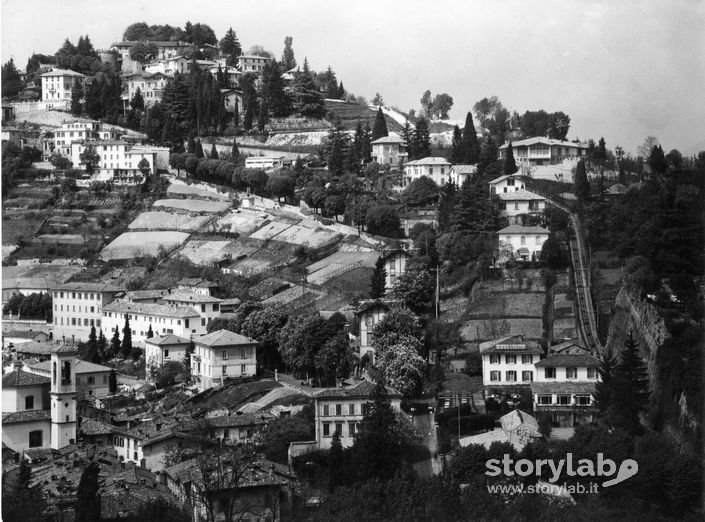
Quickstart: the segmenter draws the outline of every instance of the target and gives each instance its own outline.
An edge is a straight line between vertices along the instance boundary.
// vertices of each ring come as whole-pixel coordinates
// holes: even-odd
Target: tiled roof
[[[595,392],[595,382],[532,382],[530,385],[532,393],[539,394],[572,394],[590,394]]]
[[[405,166],[410,166],[408,165],[414,166],[419,165],[417,166],[428,165],[452,165],[445,158],[441,157],[428,157],[412,161],[406,163]]]
[[[273,416],[269,414],[259,413],[254,414],[249,414],[235,415],[212,417],[207,419],[206,423],[209,428],[225,428],[245,426],[263,425],[272,420]]]
[[[561,353],[551,355],[535,364],[536,367],[599,367],[600,363],[599,359],[587,354],[562,354]]]
[[[114,433],[114,427],[96,420],[88,418],[83,418],[81,422],[80,428],[80,432],[88,436],[92,436],[110,434]]]
[[[74,366],[76,374],[80,374],[100,372],[110,372],[113,368],[78,359],[75,359],[75,363]],[[51,369],[51,361],[45,361],[29,366],[32,368],[41,371],[49,372]]]
[[[507,179],[512,178],[521,178],[522,176],[518,174],[514,173],[515,174],[506,174],[493,179],[488,182],[488,184],[492,184],[491,185],[499,183]]]
[[[125,297],[129,300],[154,299],[158,299],[169,293],[168,289],[156,289],[154,290],[139,290],[126,292]]]
[[[2,381],[2,388],[25,386],[36,386],[50,384],[50,378],[23,371],[18,369],[3,376]]]
[[[200,303],[217,303],[221,302],[221,299],[202,294],[194,291],[184,290],[175,290],[163,296],[163,299],[167,301],[172,300],[181,302]]]
[[[64,76],[82,77],[85,78],[85,75],[71,70],[57,69],[53,69],[52,71],[42,74],[41,73],[41,77]]]
[[[123,301],[115,301],[103,307],[104,312],[126,313],[147,315],[171,318],[187,318],[199,316],[199,313],[191,307],[185,306],[176,306],[153,303],[134,303]]]
[[[19,330],[12,330],[2,334],[4,338],[11,338],[32,339],[39,335],[48,335],[48,333],[44,331],[37,331],[31,330],[27,331]]]
[[[539,226],[524,226],[513,224],[498,231],[497,234],[549,234],[549,231]]]
[[[498,198],[505,201],[525,201],[540,200],[544,200],[545,198],[541,196],[522,189],[517,191],[496,194]]]
[[[53,346],[53,344],[46,342],[31,341],[18,344],[14,346],[14,351],[18,353],[40,355],[46,355],[50,354]]]
[[[55,286],[52,287],[52,291],[67,291],[100,292],[118,292],[124,289],[111,283],[101,282],[71,282]],[[100,141],[103,144],[108,142],[106,141]]]
[[[207,288],[211,288],[218,287],[218,284],[204,279],[198,278],[184,278],[177,282],[178,285],[198,287]]]
[[[155,336],[151,338],[145,339],[145,343],[154,345],[158,346],[167,345],[190,344],[191,340],[179,336],[174,334],[169,334],[161,336]]]
[[[364,380],[357,384],[346,388],[333,388],[322,390],[314,394],[315,399],[342,398],[369,398],[371,397],[376,386],[376,384],[370,381]],[[396,390],[390,387],[386,387],[388,397],[401,397],[402,395]]]
[[[277,476],[280,468],[273,463],[266,461],[260,461],[252,464],[249,468],[244,471],[240,481],[238,483],[238,488],[253,487],[272,486],[277,487],[286,485],[286,481]],[[182,462],[162,470],[166,475],[182,483],[188,482],[198,479],[200,472],[196,457]]]
[[[512,143],[513,150],[519,147],[532,145],[540,143],[550,145],[572,147],[587,148],[587,145],[580,143],[576,143],[542,137],[533,137],[521,140]],[[500,150],[505,149],[509,146],[507,142],[499,147]]]
[[[406,142],[400,137],[396,136],[386,136],[381,138],[380,138],[371,142],[371,144],[401,144]]]
[[[534,341],[524,339],[520,336],[507,336],[505,337],[484,342],[479,345],[479,349],[482,354],[497,353],[537,354],[543,354],[543,351],[538,343]],[[502,345],[511,346],[524,346],[524,348],[497,348]]]
[[[2,420],[2,424],[13,424],[44,421],[51,420],[51,414],[50,410],[26,410],[28,411],[5,413],[3,413]]]
[[[234,345],[256,344],[256,341],[241,335],[224,329],[222,329],[194,339],[197,344],[204,345],[211,347],[231,346]]]

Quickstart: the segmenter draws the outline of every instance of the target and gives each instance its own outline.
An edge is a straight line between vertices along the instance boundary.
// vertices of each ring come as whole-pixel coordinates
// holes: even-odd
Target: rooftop
[[[114,432],[114,427],[112,426],[93,419],[84,417],[81,421],[80,428],[80,432],[85,435],[90,436],[102,435],[111,434]]]
[[[532,393],[537,394],[590,394],[595,392],[595,382],[538,382],[534,381],[530,385]]]
[[[539,200],[543,201],[545,198],[539,195],[533,193],[523,189],[516,191],[496,194],[500,200],[509,201],[526,201]]]
[[[163,299],[168,301],[170,300],[182,302],[199,303],[219,303],[223,300],[190,290],[174,290],[163,296]]]
[[[553,354],[535,364],[536,367],[600,367],[600,360],[590,355],[584,354],[570,354],[556,353],[558,354]]]
[[[2,414],[2,425],[43,421],[47,421],[51,420],[51,414],[50,410],[26,410],[28,411],[5,413]]]
[[[218,347],[238,345],[244,345],[257,344],[257,341],[225,329],[222,329],[199,337],[194,340],[196,344],[203,345],[210,347]]]
[[[548,235],[549,231],[539,226],[529,226],[515,225],[511,225],[502,229],[497,232],[499,234],[544,234]]]
[[[249,426],[266,424],[274,418],[271,414],[261,413],[243,413],[245,414],[212,417],[207,419],[207,424],[209,428],[227,428],[245,426]]]
[[[493,179],[488,182],[490,184],[496,184],[501,182],[507,179],[514,178],[522,178],[521,174],[515,173],[511,174],[506,174]]]
[[[587,148],[587,144],[559,140],[542,137],[532,137],[526,139],[520,140],[512,143],[512,147],[515,148],[523,146],[528,146],[540,143],[553,146],[561,146],[572,147]],[[501,149],[505,149],[509,146],[507,142],[498,148]]]
[[[433,165],[450,165],[452,164],[442,157],[427,157],[420,159],[416,160],[405,163],[405,166],[412,166]]]
[[[524,339],[523,336],[506,336],[506,337],[484,342],[479,345],[479,349],[482,354],[505,353],[530,354],[544,354],[538,342]]]
[[[50,384],[50,378],[34,374],[20,369],[17,369],[3,376],[2,381],[2,388],[26,386],[36,386]]]
[[[374,391],[376,384],[368,380],[364,380],[359,383],[352,386],[341,388],[333,388],[322,390],[314,394],[315,399],[354,398],[370,398]],[[391,398],[398,397],[402,397],[401,393],[390,387],[386,387],[387,396]]]
[[[26,331],[22,330],[11,330],[3,334],[3,337],[6,338],[34,339],[37,335],[48,335],[47,331],[39,330],[30,330]]]
[[[101,282],[71,282],[62,284],[52,287],[52,291],[67,291],[100,292],[118,292],[123,290],[123,289],[111,283]],[[105,141],[100,143],[106,143]]]
[[[122,301],[115,301],[103,307],[104,312],[126,313],[147,315],[172,318],[184,318],[197,317],[199,314],[192,307],[186,306],[177,306],[154,303],[137,303]]]
[[[76,359],[74,366],[76,374],[82,374],[100,372],[110,372],[113,368],[78,359]],[[51,361],[43,361],[45,362],[40,362],[31,366],[30,367],[36,370],[50,372],[51,370]]]
[[[371,142],[371,144],[402,144],[406,142],[400,137],[396,136],[393,136],[389,135],[391,136],[386,136],[378,139]]]
[[[53,70],[40,75],[43,77],[64,76],[68,76],[85,78],[86,76],[80,73],[71,70],[59,69],[53,69]]]
[[[146,339],[145,343],[154,345],[159,346],[165,345],[190,344],[191,340],[179,336],[174,334],[169,334],[161,336],[155,336],[151,338]]]

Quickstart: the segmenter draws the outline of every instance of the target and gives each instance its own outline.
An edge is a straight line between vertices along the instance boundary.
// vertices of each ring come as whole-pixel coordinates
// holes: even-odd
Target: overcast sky
[[[22,70],[32,52],[53,54],[67,37],[75,44],[79,36],[87,33],[96,48],[108,48],[132,22],[183,26],[187,20],[209,24],[219,38],[232,25],[245,49],[258,43],[280,57],[285,36],[292,36],[295,55],[300,64],[306,55],[312,68],[320,71],[331,65],[347,90],[370,99],[379,91],[388,105],[418,110],[422,93],[429,88],[433,94],[447,92],[455,101],[450,117],[462,120],[475,102],[484,97],[497,96],[506,108],[522,113],[527,110],[565,111],[572,118],[569,139],[605,138],[609,149],[619,145],[632,154],[647,135],[658,136],[666,152],[674,147],[689,155],[705,147],[705,0],[623,0],[606,2],[551,0],[403,0],[288,0],[199,0],[120,0],[2,0],[2,62],[13,57]]]

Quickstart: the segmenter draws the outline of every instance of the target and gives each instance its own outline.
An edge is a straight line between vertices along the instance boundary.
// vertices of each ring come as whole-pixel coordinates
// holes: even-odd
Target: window
[[[335,407],[335,414],[338,416],[342,415],[342,405],[340,404],[336,404]]]
[[[327,405],[323,405],[323,416],[329,416],[329,405],[325,404]]]
[[[576,405],[581,406],[589,406],[591,403],[591,397],[588,395],[576,395],[575,397],[575,401]]]
[[[107,375],[103,375],[103,384],[108,384],[108,377]]]
[[[354,422],[349,422],[348,425],[348,432],[349,436],[354,436],[356,431],[356,423]]]
[[[535,240],[536,245],[541,245],[542,241],[541,242],[541,237],[536,235]]]
[[[568,395],[561,395],[557,396],[557,401],[558,405],[570,405],[571,401],[571,397]]]
[[[201,312],[205,312],[206,310],[206,306],[205,304],[201,304]]]
[[[588,368],[587,371],[587,378],[590,379],[595,379],[597,375],[597,372],[595,368]]]
[[[348,414],[350,415],[354,415],[355,413],[355,404],[353,403],[354,404],[349,404],[348,410]]]
[[[166,349],[164,351],[164,358],[169,358],[169,351],[170,350]]]
[[[490,364],[499,364],[500,362],[500,358],[499,354],[491,354],[490,357]]]
[[[246,359],[247,357],[247,350],[246,348],[242,348],[241,351],[241,359]]]
[[[517,380],[517,372],[515,371],[507,371],[506,374],[506,381],[509,382],[516,382]]]
[[[539,395],[538,398],[538,404],[541,405],[551,405],[552,403],[552,396],[550,395]]]
[[[510,186],[514,186],[515,184],[515,180],[516,179],[511,178],[507,179],[507,185]]]
[[[491,371],[490,374],[490,380],[493,382],[500,382],[501,380],[501,372],[499,371]]]
[[[219,304],[213,304],[213,310],[214,312],[219,311]]]
[[[525,354],[523,355],[522,356],[522,364],[532,364],[533,362],[533,357],[534,356]]]
[[[331,423],[323,423],[323,436],[326,437],[331,437],[330,428]]]
[[[29,432],[29,448],[41,447],[43,444],[43,430],[37,430]]]
[[[573,367],[570,367],[566,368],[566,378],[569,379],[576,379],[577,377],[577,368]]]
[[[521,245],[525,245],[526,243],[526,238],[525,236],[521,236],[520,239],[520,243]]]
[[[506,364],[516,364],[516,355],[505,355],[505,360]]]
[[[226,359],[228,358],[227,355],[227,350],[222,350],[222,359]]]
[[[241,375],[246,375],[247,373],[247,366],[244,364],[242,364],[240,368],[240,371]]]
[[[522,381],[525,382],[529,382],[533,381],[533,372],[531,371],[522,371]]]
[[[25,397],[25,410],[33,410],[34,408],[34,396],[30,395],[30,396]]]
[[[514,204],[514,210],[519,210],[519,204],[520,203],[516,202]]]
[[[222,368],[222,375],[227,375],[227,365],[223,365]]]
[[[189,319],[185,319],[184,322],[185,327],[188,328],[189,328]]]
[[[544,370],[544,377],[547,379],[555,379],[556,377],[556,369],[553,367],[546,367]]]
[[[93,376],[89,376],[87,379],[89,385],[91,385],[95,384],[95,377]]]

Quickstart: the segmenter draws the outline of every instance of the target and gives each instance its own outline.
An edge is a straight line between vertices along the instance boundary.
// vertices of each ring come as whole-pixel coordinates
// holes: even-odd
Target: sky
[[[53,55],[67,37],[75,44],[80,35],[88,34],[96,49],[108,49],[132,22],[182,26],[188,21],[208,24],[220,39],[231,25],[243,46],[262,45],[280,58],[285,36],[292,36],[295,55],[300,64],[306,56],[313,70],[325,70],[330,64],[348,91],[371,100],[378,91],[386,105],[419,110],[422,92],[449,93],[455,101],[449,117],[461,120],[478,100],[495,95],[510,110],[521,114],[527,110],[563,111],[571,117],[570,139],[604,138],[610,150],[618,145],[633,155],[646,136],[656,136],[666,152],[674,148],[691,155],[705,147],[705,0],[614,0],[610,1],[568,0],[347,0],[199,0],[119,0],[2,0],[0,44],[3,64],[12,57],[22,70],[33,52]]]

